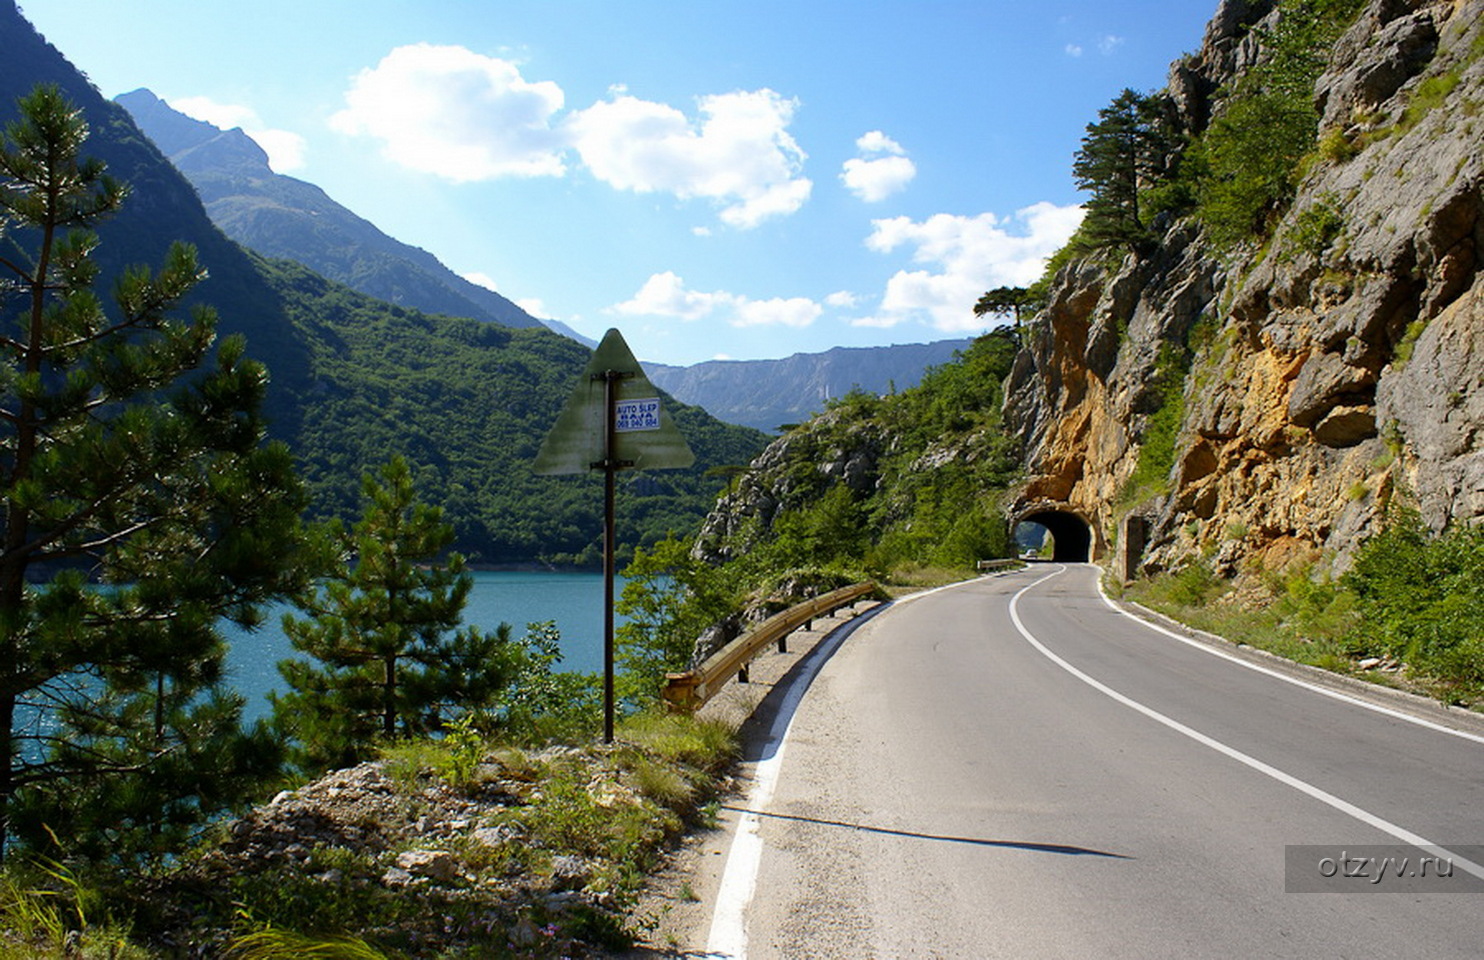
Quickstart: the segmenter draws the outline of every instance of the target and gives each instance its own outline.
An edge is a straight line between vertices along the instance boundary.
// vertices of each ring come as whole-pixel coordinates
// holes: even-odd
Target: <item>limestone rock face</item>
[[[1139,521],[1144,547],[1124,571],[1169,569],[1204,556],[1224,575],[1324,555],[1341,569],[1398,493],[1414,500],[1434,528],[1484,516],[1484,276],[1479,267],[1484,236],[1484,1],[1373,0],[1337,45],[1315,92],[1323,138],[1342,138],[1353,150],[1317,155],[1271,241],[1258,250],[1219,257],[1189,223],[1174,223],[1153,252],[1107,269],[1073,263],[1056,280],[1052,300],[1035,323],[1006,390],[1006,418],[1026,444],[1028,479],[1017,503],[1054,503],[1090,521],[1096,552],[1108,554],[1132,516]],[[1272,3],[1227,1],[1212,22],[1201,51],[1173,67],[1169,89],[1187,131],[1198,132],[1209,119],[1211,93],[1261,56],[1247,27],[1272,14]],[[1150,421],[1173,402],[1179,418],[1168,472],[1151,485],[1132,482],[1155,434]],[[1172,345],[1193,357],[1175,398],[1166,391]],[[1317,244],[1303,227],[1324,215],[1343,224],[1332,239]]]

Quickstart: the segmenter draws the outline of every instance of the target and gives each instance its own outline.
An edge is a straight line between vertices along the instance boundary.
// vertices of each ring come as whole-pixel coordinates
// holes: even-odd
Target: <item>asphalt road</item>
[[[1039,565],[899,602],[864,622],[829,656],[799,702],[782,745],[770,745],[731,850],[707,955],[754,958],[908,958],[1482,957],[1484,945],[1484,738],[1453,735],[1286,682],[1172,638],[1114,610],[1097,592],[1095,567]],[[1415,871],[1433,856],[1429,880],[1396,880],[1395,872]]]

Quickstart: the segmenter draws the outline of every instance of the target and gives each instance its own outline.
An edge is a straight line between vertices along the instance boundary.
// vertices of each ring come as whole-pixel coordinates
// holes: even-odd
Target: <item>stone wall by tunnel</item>
[[[1093,559],[1093,534],[1088,522],[1075,514],[1061,509],[1041,509],[1028,512],[1019,517],[1018,522],[1034,523],[1045,527],[1054,538],[1054,561],[1072,563],[1086,563]]]

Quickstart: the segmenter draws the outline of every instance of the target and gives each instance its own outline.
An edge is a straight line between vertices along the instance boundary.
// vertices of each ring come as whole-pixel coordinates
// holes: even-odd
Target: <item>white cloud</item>
[[[785,326],[799,328],[810,326],[824,312],[819,304],[807,298],[775,298],[761,301],[741,299],[736,308],[735,318],[731,321],[734,326]]]
[[[981,328],[984,322],[971,311],[982,292],[1003,285],[1024,286],[1039,278],[1047,257],[1065,243],[1080,222],[1084,211],[1078,206],[1060,207],[1043,201],[1016,212],[1013,217],[1003,220],[988,212],[974,217],[939,214],[918,223],[905,216],[873,221],[874,231],[866,240],[867,248],[887,254],[903,246],[912,248],[912,261],[926,268],[898,271],[888,282],[877,315],[856,321],[857,325],[888,326],[920,317],[941,331],[960,332]]]
[[[1110,55],[1125,43],[1125,38],[1114,35],[1106,35],[1098,41],[1099,52],[1106,56]]]
[[[495,281],[485,273],[475,271],[462,274],[462,278],[474,284],[482,287],[493,292],[498,292],[498,288]]]
[[[799,104],[768,89],[701,97],[698,102],[699,120],[694,121],[674,107],[621,94],[571,115],[566,124],[572,142],[593,176],[617,189],[642,193],[668,192],[681,199],[706,198],[721,206],[720,219],[731,226],[746,230],[769,218],[794,213],[808,200],[813,183],[800,175],[806,156],[786,130]]]
[[[915,176],[916,168],[900,145],[877,129],[857,138],[856,145],[865,156],[845,161],[840,178],[847,188],[864,202],[878,202],[904,189]]]
[[[825,303],[832,307],[846,309],[855,307],[859,301],[857,295],[849,291],[839,291],[828,295],[825,299]]]
[[[540,319],[553,318],[553,316],[541,298],[520,298],[512,301],[523,310],[532,317]]]
[[[916,169],[912,161],[905,157],[894,156],[868,160],[855,158],[845,161],[840,179],[858,198],[866,202],[877,202],[903,189],[915,177]]]
[[[879,130],[875,130],[862,135],[856,142],[857,147],[861,152],[869,154],[878,154],[905,155],[904,149],[894,140]]]
[[[403,166],[461,183],[510,176],[565,176],[573,150],[596,179],[618,190],[669,193],[682,200],[707,199],[717,205],[722,223],[747,230],[770,218],[794,213],[809,199],[813,183],[801,174],[807,157],[788,131],[799,102],[765,89],[699,97],[694,118],[671,105],[634,98],[622,85],[610,88],[609,99],[563,114],[565,95],[556,82],[527,82],[516,64],[461,48],[422,43],[395,48],[376,65],[357,73],[345,95],[346,107],[331,117],[331,127],[344,133],[380,139],[385,157]]]
[[[252,108],[242,105],[222,104],[202,95],[171,100],[168,104],[177,111],[225,130],[259,124],[259,117]]]
[[[609,308],[615,312],[631,315],[652,315],[691,321],[708,316],[718,309],[735,303],[736,298],[730,293],[703,293],[686,289],[682,277],[668,271],[650,277],[632,299]]]
[[[676,273],[667,271],[650,277],[632,299],[609,308],[613,312],[629,315],[662,317],[691,321],[718,316],[734,326],[776,326],[807,327],[823,313],[823,307],[808,298],[777,298],[758,300],[724,291],[706,292],[690,290]]]
[[[266,129],[252,129],[244,131],[268,153],[270,168],[277,173],[283,173],[304,168],[307,145],[303,137],[290,131]]]
[[[346,107],[331,117],[331,126],[346,134],[371,136],[382,141],[384,155],[396,163],[459,183],[509,176],[560,176],[565,173],[562,136],[551,126],[554,115],[564,106],[564,95],[557,83],[525,81],[516,64],[459,47],[423,43],[395,48],[374,67],[360,71],[346,94]]]
[[[171,100],[170,106],[181,113],[225,130],[240,128],[260,146],[268,156],[270,168],[276,172],[281,173],[303,168],[307,143],[303,137],[290,131],[266,128],[253,108],[242,105],[220,104],[207,97],[196,96]]]
[[[1069,56],[1075,58],[1079,58],[1083,55],[1084,49],[1080,44],[1070,43],[1064,47],[1064,52]]]

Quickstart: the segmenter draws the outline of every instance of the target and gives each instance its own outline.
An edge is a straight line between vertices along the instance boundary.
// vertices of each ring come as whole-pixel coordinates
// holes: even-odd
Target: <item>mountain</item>
[[[771,431],[785,424],[802,422],[825,408],[827,402],[855,390],[881,394],[914,387],[928,368],[951,361],[957,353],[968,348],[973,340],[965,339],[929,343],[862,348],[838,347],[821,353],[793,355],[779,360],[733,361],[709,361],[685,367],[645,364],[652,382],[682,401],[702,406],[721,420]]]
[[[175,111],[147,89],[138,89],[115,99],[195,187],[214,223],[233,240],[268,257],[290,258],[333,280],[380,299],[427,312],[495,322],[512,327],[540,327],[541,322],[503,296],[460,277],[425,250],[397,241],[328,197],[318,186],[271,171],[266,153],[242,129],[223,130]]]
[[[41,82],[55,83],[81,110],[92,131],[83,153],[104,160],[110,173],[130,186],[130,195],[119,214],[99,224],[100,292],[129,264],[160,264],[172,241],[193,243],[210,277],[193,291],[192,299],[218,309],[221,334],[241,334],[272,375],[266,405],[273,435],[293,448],[312,492],[315,515],[353,517],[358,513],[359,478],[399,452],[413,462],[420,497],[443,506],[457,533],[456,547],[474,560],[489,563],[527,563],[543,560],[591,562],[600,554],[603,486],[584,477],[536,478],[529,464],[591,353],[583,346],[538,325],[521,328],[426,313],[361,294],[291,261],[269,259],[232,243],[211,221],[195,189],[138,128],[124,108],[107,100],[23,19],[13,0],[0,0],[0,123],[12,120],[15,101]],[[619,492],[619,534],[628,545],[695,528],[725,482],[706,471],[747,461],[763,447],[763,435],[720,422],[698,409],[675,403],[668,408],[698,457],[689,470],[623,474]]]
[[[1478,523],[1484,512],[1484,161],[1478,113],[1484,98],[1484,3],[1371,0],[1329,5],[1318,22],[1335,36],[1316,49],[1294,42],[1316,36],[1296,3],[1225,0],[1197,52],[1173,65],[1161,101],[1187,141],[1200,146],[1206,163],[1241,156],[1222,181],[1197,182],[1195,211],[1155,219],[1155,236],[1140,248],[1067,258],[1056,276],[1007,389],[1007,421],[1025,441],[1028,481],[1015,506],[1077,517],[1093,535],[1092,551],[1127,576],[1204,564],[1217,575],[1262,578],[1299,568],[1339,571],[1400,506],[1416,510],[1432,531]],[[1226,191],[1279,142],[1260,125],[1229,118],[1262,119],[1254,105],[1269,117],[1308,116],[1297,159],[1234,242],[1227,214],[1255,194]],[[1285,88],[1256,82],[1287,69],[1291,78],[1312,63],[1315,73],[1278,112]]]

